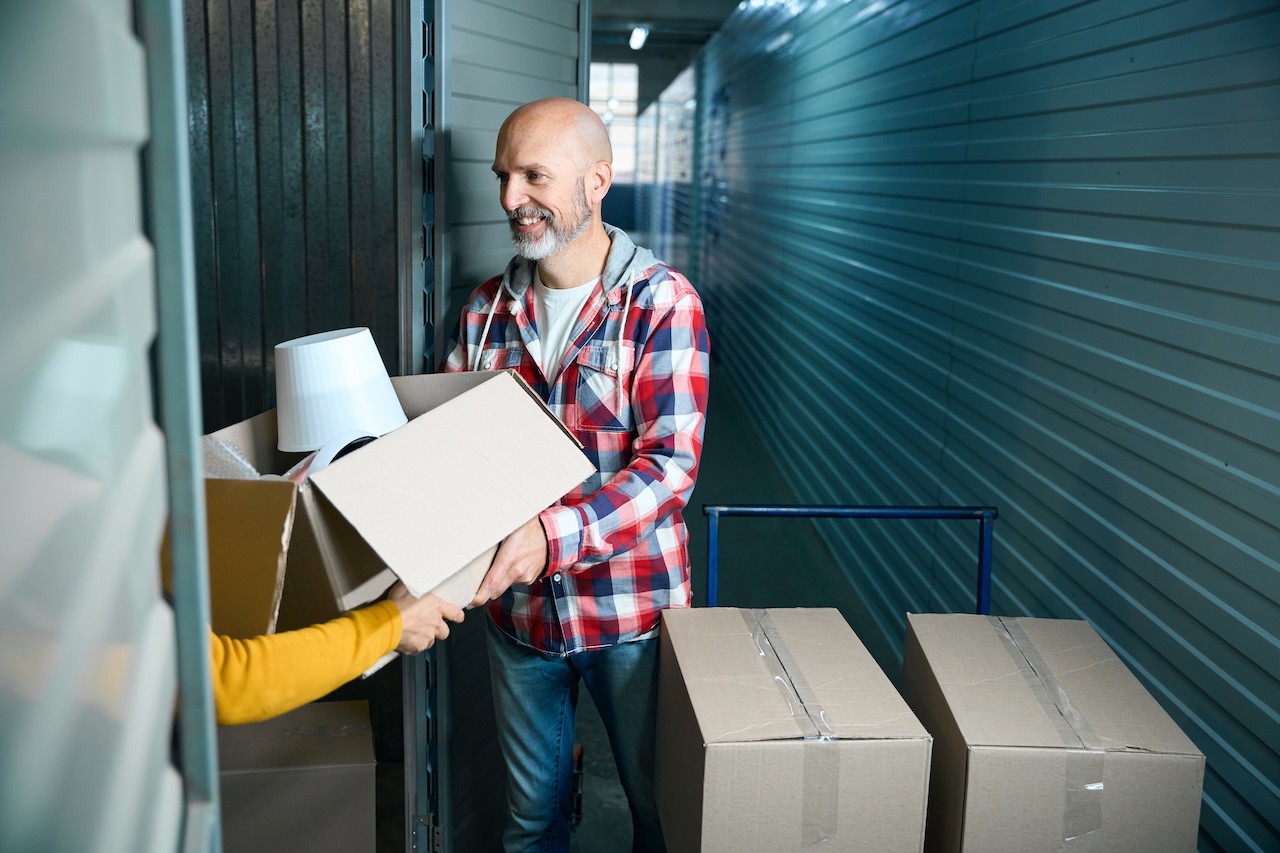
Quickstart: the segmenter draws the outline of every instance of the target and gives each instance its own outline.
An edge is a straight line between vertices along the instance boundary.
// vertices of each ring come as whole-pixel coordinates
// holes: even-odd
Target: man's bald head
[[[606,127],[598,115],[586,105],[573,99],[556,97],[538,100],[517,108],[504,122],[499,132],[499,147],[510,135],[519,135],[537,143],[559,147],[578,161],[583,168],[600,161],[612,164],[613,155]]]
[[[580,273],[599,274],[611,243],[601,218],[601,204],[612,183],[612,153],[606,129],[598,116],[584,104],[567,98],[551,98],[529,103],[513,111],[503,124],[497,138],[493,170],[499,181],[500,202],[508,217],[515,246],[523,257],[540,262],[544,283],[555,288],[580,283],[575,277]]]

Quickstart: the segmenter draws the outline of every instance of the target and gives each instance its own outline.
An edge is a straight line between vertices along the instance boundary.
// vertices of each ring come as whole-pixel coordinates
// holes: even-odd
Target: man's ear
[[[587,174],[587,191],[589,200],[592,205],[599,204],[611,187],[613,173],[611,164],[603,160],[598,160],[590,167]]]

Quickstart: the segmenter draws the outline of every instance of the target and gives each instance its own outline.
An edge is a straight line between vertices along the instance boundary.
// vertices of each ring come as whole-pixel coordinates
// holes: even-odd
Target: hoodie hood
[[[606,223],[604,227],[611,243],[602,278],[602,293],[610,305],[609,294],[620,289],[625,292],[622,319],[618,324],[617,337],[611,343],[613,365],[620,363],[625,346],[624,340],[627,318],[631,306],[634,285],[657,261],[652,252],[646,248],[636,246],[624,231]],[[502,283],[491,304],[474,358],[471,369],[479,369],[481,355],[504,288],[513,299],[522,299],[533,280],[536,262],[517,255],[509,263],[503,275]],[[617,404],[621,407],[623,396],[623,371],[617,371]]]

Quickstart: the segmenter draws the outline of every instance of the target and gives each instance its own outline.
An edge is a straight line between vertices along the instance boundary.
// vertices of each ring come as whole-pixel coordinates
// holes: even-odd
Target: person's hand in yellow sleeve
[[[462,623],[464,616],[463,609],[431,593],[427,593],[415,599],[401,581],[397,582],[388,593],[387,598],[399,608],[401,619],[401,635],[396,650],[404,654],[416,654],[429,648],[438,640],[446,638],[449,634],[449,622]]]

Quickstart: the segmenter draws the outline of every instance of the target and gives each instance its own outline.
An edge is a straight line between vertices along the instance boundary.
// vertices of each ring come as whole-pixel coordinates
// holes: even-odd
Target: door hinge
[[[413,826],[412,848],[413,853],[444,853],[444,840],[443,829],[433,813],[414,815]]]

